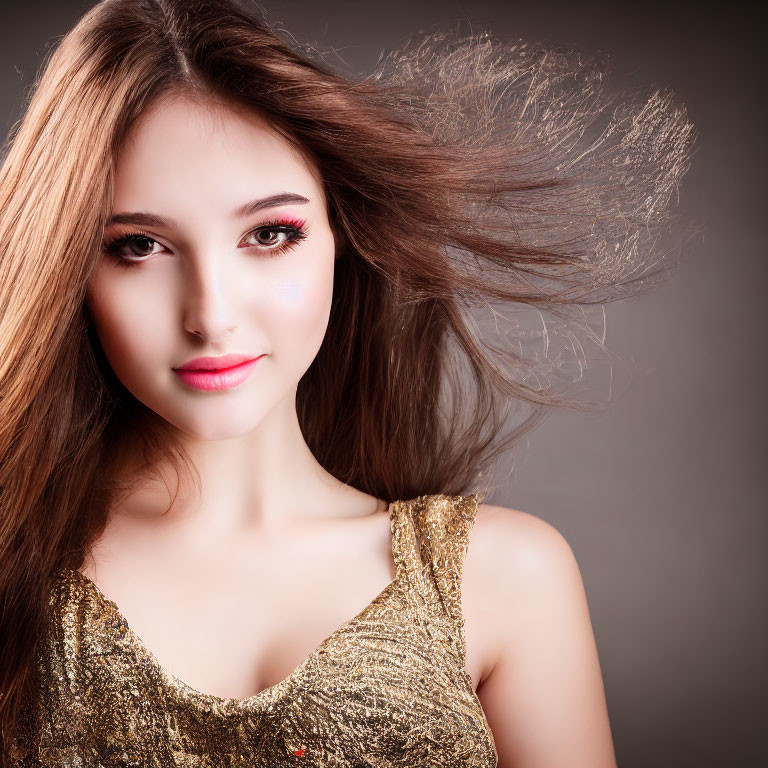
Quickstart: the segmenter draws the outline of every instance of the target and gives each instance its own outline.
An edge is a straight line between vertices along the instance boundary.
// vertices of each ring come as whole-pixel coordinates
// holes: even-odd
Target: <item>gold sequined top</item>
[[[493,737],[465,666],[466,652],[460,590],[462,566],[477,508],[484,495],[448,496],[439,493],[390,504],[390,525],[396,574],[394,580],[359,613],[334,631],[285,679],[248,698],[224,698],[199,692],[163,670],[111,601],[81,571],[62,570],[50,594],[51,623],[36,657],[41,683],[36,699],[28,704],[23,726],[14,743],[12,766],[43,766],[47,768],[142,768],[183,766],[187,768],[280,768],[284,766],[408,768],[448,766],[452,768],[496,768],[498,760]]]

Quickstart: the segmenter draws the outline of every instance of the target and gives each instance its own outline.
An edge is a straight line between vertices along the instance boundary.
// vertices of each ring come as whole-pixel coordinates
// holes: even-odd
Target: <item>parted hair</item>
[[[446,29],[416,35],[381,56],[371,75],[361,78],[344,73],[313,45],[298,43],[249,0],[105,0],[94,5],[52,49],[25,100],[23,115],[8,133],[0,167],[0,724],[5,747],[34,681],[34,653],[45,623],[47,585],[60,566],[79,568],[124,486],[114,478],[126,434],[142,444],[145,476],[163,459],[186,481],[194,470],[162,420],[131,395],[112,372],[101,350],[85,302],[86,285],[97,260],[109,214],[117,153],[138,118],[177,94],[259,114],[319,168],[337,246],[331,314],[321,349],[297,387],[297,410],[304,437],[321,466],[340,480],[385,500],[405,499],[428,493],[460,494],[473,490],[492,462],[554,407],[587,410],[590,405],[559,391],[544,374],[558,363],[543,354],[529,359],[519,343],[496,344],[479,329],[478,312],[503,320],[506,307],[528,308],[561,320],[575,341],[590,330],[579,326],[573,310],[639,294],[669,276],[683,250],[661,246],[675,221],[674,194],[690,162],[695,131],[682,104],[665,87],[608,93],[604,57],[587,57],[573,49]],[[526,408],[520,423],[506,433],[512,404]]]

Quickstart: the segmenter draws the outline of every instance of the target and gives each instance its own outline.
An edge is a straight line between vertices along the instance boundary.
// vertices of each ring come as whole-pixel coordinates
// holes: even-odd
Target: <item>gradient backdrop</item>
[[[612,87],[655,83],[674,87],[700,134],[692,164],[680,190],[680,213],[705,227],[705,234],[672,281],[648,296],[607,306],[608,345],[633,364],[630,382],[598,420],[556,412],[518,452],[514,471],[488,501],[529,511],[555,525],[570,542],[582,569],[602,666],[620,768],[724,768],[766,765],[768,621],[765,406],[766,254],[757,218],[765,219],[763,116],[765,94],[758,68],[758,26],[751,5],[687,3],[562,3],[546,0],[463,2],[265,0],[264,7],[300,40],[335,49],[353,71],[366,74],[384,48],[394,47],[403,36],[438,24],[470,21],[495,32],[607,53],[613,66]],[[93,3],[82,0],[3,2],[0,12],[0,96],[4,136],[20,114],[22,99],[49,47]]]

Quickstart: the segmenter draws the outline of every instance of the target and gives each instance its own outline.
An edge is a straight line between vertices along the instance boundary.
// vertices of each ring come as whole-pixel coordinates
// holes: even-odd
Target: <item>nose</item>
[[[236,299],[221,260],[214,258],[197,261],[189,267],[187,280],[183,289],[186,294],[183,301],[184,313],[183,324],[186,331],[213,343],[225,340],[227,335],[235,328]]]

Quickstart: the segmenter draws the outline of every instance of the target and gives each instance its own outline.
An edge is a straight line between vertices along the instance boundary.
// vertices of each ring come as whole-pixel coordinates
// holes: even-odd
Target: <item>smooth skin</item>
[[[245,698],[286,678],[324,639],[361,610],[395,578],[387,503],[338,481],[317,463],[301,435],[295,405],[296,386],[320,348],[329,320],[336,253],[319,171],[256,115],[180,97],[165,100],[138,122],[117,158],[112,214],[148,212],[172,220],[138,227],[146,239],[124,245],[120,254],[142,260],[128,268],[103,253],[88,284],[87,304],[107,359],[127,390],[176,430],[199,473],[202,492],[180,493],[166,514],[175,482],[167,467],[110,511],[109,523],[81,569],[117,605],[129,624],[165,670],[200,691],[223,697]],[[528,513],[485,504],[479,508],[464,567],[463,588],[467,667],[495,737],[501,768],[613,768],[615,764],[603,684],[580,572],[570,547],[554,528]],[[172,370],[194,357],[228,353],[265,354],[248,380],[227,392],[201,392],[184,385]],[[278,255],[272,252],[284,236],[253,234],[275,219],[305,221],[306,237]],[[275,205],[239,218],[232,214],[246,202],[285,192],[308,200]],[[105,241],[137,231],[135,226],[110,224]],[[125,475],[139,462],[126,434]]]

